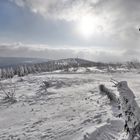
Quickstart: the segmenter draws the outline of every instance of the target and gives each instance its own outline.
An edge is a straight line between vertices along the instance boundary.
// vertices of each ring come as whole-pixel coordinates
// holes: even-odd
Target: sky
[[[140,0],[0,0],[0,56],[7,57],[33,57],[42,58],[57,59],[73,57],[77,57],[91,60],[95,61],[114,62],[127,61],[135,59],[139,60],[140,52],[140,34],[139,30],[140,26]]]

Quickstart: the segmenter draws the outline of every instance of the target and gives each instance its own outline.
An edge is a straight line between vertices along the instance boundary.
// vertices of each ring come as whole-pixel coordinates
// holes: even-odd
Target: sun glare
[[[94,33],[97,32],[99,24],[99,21],[91,16],[89,15],[82,17],[79,21],[77,26],[78,32],[80,35],[87,39],[91,38]]]

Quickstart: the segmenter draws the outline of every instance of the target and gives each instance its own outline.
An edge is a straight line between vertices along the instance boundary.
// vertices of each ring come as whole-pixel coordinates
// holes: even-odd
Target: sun
[[[97,18],[90,15],[85,15],[87,16],[84,16],[78,21],[77,28],[79,34],[83,37],[87,39],[91,38],[94,34],[95,33],[99,32],[97,31],[98,29],[99,24],[99,20]]]

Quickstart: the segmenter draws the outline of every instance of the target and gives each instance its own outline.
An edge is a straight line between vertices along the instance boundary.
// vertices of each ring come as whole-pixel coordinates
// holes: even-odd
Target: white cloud
[[[101,0],[66,0],[31,0],[9,0],[13,2],[14,2],[19,6],[24,7],[24,6],[29,8],[32,12],[41,14],[42,16],[47,17],[49,16],[53,18],[64,19],[69,21],[70,20],[76,20],[81,18],[81,16],[86,16],[88,14],[93,14],[93,16],[98,15],[96,14],[100,15],[101,11],[97,8],[99,7],[98,5]],[[102,13],[102,15],[104,11],[105,12],[104,10]],[[107,18],[107,17],[108,16],[104,17]]]
[[[139,13],[140,5],[140,1],[136,0],[84,0],[11,0],[9,1],[15,2],[18,6],[25,7],[29,8],[32,12],[37,13],[41,15],[46,18],[50,17],[55,19],[59,19],[69,21],[74,21],[78,22],[82,17],[89,15],[93,17],[96,21],[96,26],[94,27],[98,27],[102,28],[101,36],[102,38],[102,34],[106,34],[106,36],[108,35],[112,38],[117,40],[121,46],[122,45],[131,46],[132,42],[130,45],[130,38],[133,42],[134,47],[135,46],[139,46],[140,42],[138,28],[139,23],[140,19]]]
[[[138,58],[138,57],[140,54],[140,50],[134,52],[133,50],[133,54],[132,56],[131,51],[129,52],[126,50],[118,50],[102,49],[97,47],[93,49],[94,48],[90,48],[76,47],[77,48],[69,47],[53,47],[45,45],[24,44],[20,43],[14,43],[12,44],[1,44],[0,47],[0,56],[7,57],[7,56],[12,57],[29,57],[40,58],[57,59],[68,58],[77,57],[95,61],[112,62],[112,61],[114,62],[125,61]]]
[[[104,39],[108,38],[107,42],[110,43],[112,39],[114,41],[114,45],[112,43],[111,51],[105,49],[105,44],[102,45],[102,50],[98,51],[98,49],[93,49],[90,53],[85,52],[81,49],[76,53],[75,49],[55,49],[47,48],[44,52],[50,52],[46,54],[50,57],[61,57],[63,52],[64,57],[67,56],[74,56],[78,55],[89,58],[99,60],[103,60],[107,61],[108,59],[113,60],[125,60],[129,59],[133,57],[137,57],[139,53],[140,37],[140,33],[138,30],[140,22],[139,10],[140,8],[140,0],[9,0],[15,2],[18,6],[22,7],[26,7],[30,9],[34,13],[40,14],[42,16],[47,19],[48,17],[53,18],[57,20],[64,20],[69,21],[80,22],[81,18],[84,16],[90,15],[94,19],[96,20],[96,27],[100,27],[101,31],[99,35],[96,33],[93,35],[98,37],[98,40],[93,38],[93,46],[95,46],[95,42],[103,42]],[[115,51],[113,46],[119,46],[115,47]],[[125,53],[125,56],[121,55]],[[44,53],[40,51],[40,52],[45,55]],[[31,53],[29,49],[27,50]]]

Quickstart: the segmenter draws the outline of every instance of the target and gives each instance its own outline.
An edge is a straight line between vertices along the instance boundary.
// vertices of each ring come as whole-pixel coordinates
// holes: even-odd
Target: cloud
[[[48,17],[61,20],[72,21],[76,21],[80,20],[83,16],[91,15],[98,23],[97,27],[103,28],[100,37],[104,34],[108,35],[113,39],[118,41],[119,46],[132,46],[132,44],[135,46],[139,46],[140,42],[138,29],[140,18],[139,13],[140,5],[140,1],[138,0],[112,0],[81,0],[30,0],[9,0],[15,3],[19,6],[22,7],[26,7],[30,9],[33,13],[37,13],[41,15],[45,18],[49,18]]]
[[[86,47],[87,45],[88,49],[85,52],[81,49],[71,49],[70,43],[64,45],[70,46],[64,49],[61,48],[57,49],[51,49],[51,47],[47,48],[43,51],[39,50],[37,55],[37,51],[33,50],[33,54],[29,48],[25,48],[28,50],[26,54],[29,54],[46,57],[48,56],[54,58],[60,58],[61,56],[65,57],[76,56],[80,56],[91,59],[107,61],[110,60],[125,60],[130,59],[134,57],[138,57],[139,53],[140,39],[140,33],[138,30],[140,22],[139,10],[140,8],[140,0],[9,0],[20,7],[24,8],[25,7],[31,10],[34,14],[38,14],[43,17],[47,20],[51,18],[56,21],[56,25],[60,21],[72,22],[76,23],[80,22],[80,19],[84,16],[90,15],[96,22],[97,26],[93,25],[94,26],[101,29],[100,34],[95,32],[92,40],[90,43],[84,44],[81,40],[78,40],[76,45],[82,46],[81,44]],[[100,45],[101,50],[98,50],[95,46]],[[88,44],[94,48],[89,52],[90,48]],[[68,38],[69,42],[74,39]],[[106,50],[107,44],[110,49]],[[65,32],[66,35],[70,32]]]
[[[89,9],[90,11],[89,3],[91,3],[91,1],[87,0],[87,2],[86,2],[83,0],[58,0],[44,0],[46,1],[40,0],[11,0],[9,1],[15,2],[18,6],[22,7],[26,7],[30,9],[31,11],[35,13],[39,13],[44,16],[44,17],[49,16],[62,19],[73,20],[77,18],[83,13],[85,13],[90,12]],[[96,0],[92,0],[92,3],[96,2]],[[81,11],[82,13],[80,13]]]
[[[126,51],[127,50],[122,51],[116,50],[111,50],[105,49],[107,50],[96,48],[88,48],[78,47],[74,48],[69,46],[70,47],[59,47],[55,48],[50,46],[44,45],[25,44],[20,43],[16,43],[12,44],[1,44],[0,47],[0,56],[6,57],[4,56],[15,57],[27,57],[40,58],[57,59],[77,57],[94,61],[111,62],[120,62],[138,58],[134,56],[138,56],[140,55],[140,51],[138,52],[133,52],[134,55],[131,55],[131,53]],[[138,53],[137,54],[137,55],[134,54]]]

